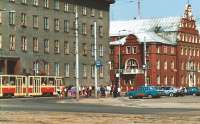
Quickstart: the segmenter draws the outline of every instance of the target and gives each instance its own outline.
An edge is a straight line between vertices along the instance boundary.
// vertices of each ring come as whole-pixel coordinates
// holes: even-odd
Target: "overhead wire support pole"
[[[97,46],[96,41],[97,43],[96,29],[96,22],[94,22],[94,49],[95,63],[95,98],[98,98],[97,89],[98,91],[97,81],[97,77],[98,79],[97,74],[97,64],[96,66],[97,58]]]
[[[144,78],[145,86],[147,86],[147,60],[146,59],[147,55],[146,46],[146,37],[144,37]]]
[[[76,45],[75,51],[76,55],[76,100],[79,100],[79,52],[78,47],[79,47],[78,32],[78,10],[76,9],[78,9],[76,5],[75,16],[75,37],[76,43],[75,41]]]

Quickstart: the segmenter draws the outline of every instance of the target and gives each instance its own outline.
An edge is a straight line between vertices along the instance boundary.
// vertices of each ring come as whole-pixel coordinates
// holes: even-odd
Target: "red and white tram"
[[[63,81],[62,77],[54,76],[32,76],[14,75],[0,75],[0,96],[33,96],[52,95],[56,95],[57,93],[57,89],[63,89]]]

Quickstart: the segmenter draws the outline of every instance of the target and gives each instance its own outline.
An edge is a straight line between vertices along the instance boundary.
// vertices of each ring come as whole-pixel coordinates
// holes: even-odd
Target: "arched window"
[[[127,61],[126,65],[126,69],[134,69],[138,68],[138,66],[136,60],[132,59],[131,59]]]

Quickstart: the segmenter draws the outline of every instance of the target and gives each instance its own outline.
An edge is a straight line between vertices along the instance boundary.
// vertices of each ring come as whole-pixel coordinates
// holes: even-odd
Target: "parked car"
[[[152,98],[160,97],[160,93],[154,88],[156,87],[150,86],[141,86],[133,90],[128,92],[127,95],[130,99],[133,98],[141,98],[145,97]]]
[[[196,96],[194,95],[199,96],[200,96],[200,89],[197,87],[187,87],[186,89],[186,93],[187,95],[191,95]]]
[[[165,94],[163,89],[159,86],[154,86],[156,90],[160,93],[160,96],[164,96]]]
[[[170,97],[175,96],[184,96],[184,94],[181,90],[176,88],[172,86],[164,86],[166,87],[161,87],[161,91],[162,89],[164,93],[164,96],[172,96]]]

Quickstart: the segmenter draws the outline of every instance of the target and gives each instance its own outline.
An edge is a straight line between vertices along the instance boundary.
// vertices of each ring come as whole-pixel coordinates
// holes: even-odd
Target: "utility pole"
[[[76,43],[75,41],[76,46],[75,50],[76,56],[76,100],[79,100],[79,52],[78,47],[79,49],[78,45],[79,47],[78,33],[78,10],[76,9],[78,9],[76,5],[75,18],[75,37]]]
[[[146,55],[147,55],[146,50],[146,38],[144,36],[144,66],[143,64],[144,70],[144,78],[145,86],[147,86],[147,68]]]
[[[97,82],[97,77],[98,79],[97,74],[97,64],[96,66],[97,58],[97,54],[96,49],[97,51],[96,43],[97,39],[96,34],[96,22],[94,22],[94,49],[95,63],[95,98],[98,98],[97,89],[98,91]]]

